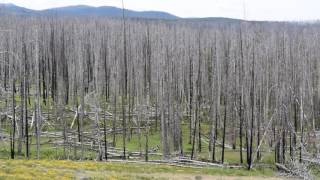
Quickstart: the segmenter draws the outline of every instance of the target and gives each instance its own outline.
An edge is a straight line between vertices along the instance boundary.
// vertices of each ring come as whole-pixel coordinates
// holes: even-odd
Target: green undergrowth
[[[41,159],[48,159],[52,160],[57,159],[72,159],[76,160],[80,158],[80,148],[75,149],[67,146],[64,152],[63,146],[54,146],[52,143],[57,140],[62,140],[60,139],[41,137],[41,147],[40,152]],[[144,130],[141,130],[141,138],[139,144],[139,138],[138,134],[134,132],[131,137],[126,139],[126,148],[127,152],[140,152],[140,150],[143,155],[145,151],[145,134]],[[148,144],[149,150],[155,148],[159,147],[158,153],[162,153],[162,146],[159,128],[156,132],[154,129],[149,133],[149,137]],[[237,149],[225,149],[225,164],[240,164],[239,145],[237,144]],[[196,160],[207,161],[211,161],[211,152],[209,152],[209,148],[208,139],[203,136],[202,147],[201,152],[197,151],[196,156]],[[190,157],[192,148],[192,146],[189,142],[189,134],[188,125],[184,123],[183,128],[183,150],[185,156]],[[10,143],[8,142],[4,143],[0,141],[0,159],[6,159],[10,158]],[[262,158],[260,163],[270,164],[274,164],[274,152],[263,151],[262,154]],[[36,159],[36,145],[35,147],[36,140],[34,136],[30,140],[32,143],[30,151],[31,159]],[[88,160],[92,160],[96,159],[96,152],[85,150],[84,154],[84,158]],[[116,135],[116,147],[121,151],[123,146],[122,145],[123,139],[121,134]],[[219,161],[221,160],[221,146],[217,144],[216,149],[216,160]],[[203,134],[208,134],[209,127],[203,123]],[[152,160],[162,159],[162,156],[150,156],[149,159]],[[22,154],[18,157],[25,158],[25,146],[23,143]],[[112,136],[108,134],[107,141],[112,143]],[[246,163],[245,159],[246,155],[246,151],[243,151],[244,164]],[[130,136],[130,132],[126,135]],[[145,158],[141,157],[142,161]],[[18,146],[17,141],[16,148]],[[173,146],[171,143],[171,147]]]
[[[196,175],[229,176],[248,176],[271,177],[275,176],[275,171],[272,169],[256,169],[252,171],[248,171],[245,169],[236,169],[214,168],[202,168],[180,167],[165,165],[159,165],[138,163],[118,162],[98,162],[86,161],[80,162],[74,161],[42,160],[39,161],[35,160],[0,160],[0,179],[61,179],[59,180],[68,179],[77,179],[83,177],[88,177],[94,179],[157,179],[157,174],[173,174]]]

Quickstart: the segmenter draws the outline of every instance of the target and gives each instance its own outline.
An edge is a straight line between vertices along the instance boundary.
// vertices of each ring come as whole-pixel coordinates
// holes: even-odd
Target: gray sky
[[[320,0],[124,0],[125,8],[135,10],[154,10],[165,11],[181,17],[223,17],[238,18],[250,20],[287,20],[291,21],[312,20],[320,20]],[[82,4],[82,5],[103,6],[103,5],[121,7],[121,0],[0,0],[1,3],[12,3],[21,6],[33,9],[44,9],[48,8]]]

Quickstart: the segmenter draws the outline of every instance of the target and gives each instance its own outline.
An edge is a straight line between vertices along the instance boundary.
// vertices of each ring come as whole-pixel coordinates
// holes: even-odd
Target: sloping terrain
[[[41,10],[33,10],[17,6],[13,4],[0,4],[0,15],[7,15],[30,16],[99,16],[118,17],[122,17],[124,11],[120,8],[114,7],[109,6],[95,7],[83,5],[71,6]],[[178,19],[179,17],[165,12],[155,11],[135,11],[126,9],[124,12],[126,17],[131,18],[138,18],[159,19]]]

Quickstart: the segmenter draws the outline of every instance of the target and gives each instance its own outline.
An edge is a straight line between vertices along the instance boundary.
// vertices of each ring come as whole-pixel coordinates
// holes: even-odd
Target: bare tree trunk
[[[20,106],[21,107],[20,114],[20,119],[19,124],[20,128],[19,131],[18,148],[17,152],[20,157],[22,154],[22,144],[24,140],[23,141],[24,137],[24,100],[23,102],[24,98],[24,91],[23,78],[21,78],[22,75],[20,75],[20,96],[21,101]]]
[[[227,96],[229,95],[224,94],[224,114],[223,129],[222,149],[221,160],[222,164],[224,163],[225,153],[225,143],[226,133],[226,129],[227,113],[227,106],[228,108],[227,102],[228,104],[227,100],[228,102]],[[227,81],[228,83],[228,80]]]
[[[299,156],[299,162],[302,163],[302,155],[303,147],[304,141],[303,143],[304,135],[304,116],[303,101],[303,93],[301,90],[302,95],[301,93],[300,106],[300,133],[301,131],[300,140]]]
[[[36,123],[35,127],[36,139],[37,159],[40,159],[40,146],[41,122],[41,113],[40,94],[40,69],[39,54],[38,56],[39,51],[38,32],[36,29],[36,35],[35,33],[36,39],[35,52],[36,70],[36,78],[37,76],[36,83],[36,91],[35,110],[35,117]]]
[[[104,105],[104,117],[103,121],[104,119],[103,123],[104,121],[103,125],[104,123],[103,129],[104,127],[104,157],[107,162],[108,158],[108,149],[107,134],[107,127],[106,112],[107,108],[106,107],[107,102],[105,102]]]
[[[224,115],[223,126],[222,149],[221,160],[222,164],[224,163],[225,153],[225,145],[227,120],[228,101],[228,97],[229,81],[229,58],[230,44],[229,40],[224,39],[227,41],[225,45],[226,46],[224,50],[225,66],[226,81],[225,84],[225,92],[223,93],[224,97]]]
[[[15,79],[13,76],[12,83],[12,129],[11,146],[11,159],[14,159],[15,157],[15,142],[16,126],[16,117],[15,104],[16,106],[15,97],[15,82],[16,84]]]
[[[192,114],[193,108],[192,110],[193,104],[192,106],[193,100],[193,66],[192,59],[190,55],[189,53],[189,143],[190,145],[192,142]],[[189,52],[190,54],[190,46],[189,48]]]
[[[251,170],[253,161],[252,154],[253,156],[253,142],[254,130],[255,112],[255,56],[253,51],[253,59],[252,70],[251,74],[252,78],[251,97],[251,118],[250,135],[250,141],[249,152],[249,156],[248,161],[249,159],[248,166],[248,170]]]
[[[28,82],[27,78],[28,74],[27,69],[28,71],[27,62],[27,53],[26,46],[24,43],[23,47],[24,55],[25,56],[24,63],[24,71],[23,84],[24,84],[23,88],[24,100],[23,98],[24,104],[24,109],[25,131],[25,136],[26,140],[25,142],[26,150],[26,154],[25,154],[27,159],[29,159],[30,154],[29,149],[29,134],[28,129],[29,131],[28,116],[28,102],[27,104],[28,96],[27,90],[28,86]]]

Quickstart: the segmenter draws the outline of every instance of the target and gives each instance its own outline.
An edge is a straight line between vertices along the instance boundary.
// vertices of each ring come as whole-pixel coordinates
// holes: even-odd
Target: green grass
[[[116,172],[133,173],[131,172],[144,173],[174,173],[179,172],[184,173],[197,174],[239,176],[273,176],[275,169],[256,169],[252,171],[248,171],[244,169],[237,170],[231,169],[209,168],[200,169],[188,168],[180,168],[169,166],[160,166],[138,165],[119,163],[74,162],[68,161],[58,161],[56,160],[67,159],[78,160],[80,157],[80,149],[77,150],[77,157],[74,157],[74,150],[71,148],[66,150],[66,157],[62,147],[56,148],[52,145],[44,144],[50,140],[47,138],[41,138],[41,143],[45,143],[41,146],[41,161],[25,161],[21,160],[15,161],[9,161],[10,155],[9,142],[5,145],[0,142],[0,169],[0,180],[4,177],[10,177],[10,174],[23,177],[36,177],[38,173],[41,174],[45,170],[49,169],[46,173],[51,173],[55,175],[51,177],[60,177],[73,178],[75,175],[75,171],[94,171],[93,176],[99,178],[105,179],[104,177],[96,173],[96,171],[111,171],[110,179],[117,177],[117,179],[140,179],[149,178],[153,179],[153,177],[145,177],[138,174],[120,174]],[[132,137],[126,141],[126,147],[128,152],[145,152],[145,132],[142,128],[141,133],[141,149],[140,149],[138,136],[135,131]],[[185,121],[182,127],[183,141],[183,147],[186,156],[190,156],[192,147],[189,143],[189,128],[188,121]],[[161,153],[162,146],[159,128],[159,123],[157,131],[150,132],[149,137],[149,148],[160,146],[159,154]],[[239,149],[234,150],[230,149],[226,149],[225,156],[225,164],[239,164]],[[202,142],[202,152],[197,153],[197,159],[207,161],[211,159],[207,143]],[[264,152],[262,163],[274,164],[274,153]],[[210,131],[210,126],[207,119],[203,119],[201,130],[202,134],[208,135]],[[33,145],[30,148],[31,159],[36,159],[35,136],[31,140]],[[96,157],[96,152],[86,151],[84,155],[86,160],[94,160]],[[122,148],[122,135],[117,135],[116,148]],[[216,159],[219,161],[221,157],[221,146],[217,146],[216,151]],[[62,131],[61,125],[56,125],[53,129],[47,128],[43,130],[51,131]],[[84,127],[85,131],[91,131],[90,121],[85,120]],[[51,110],[50,106],[45,106],[42,102],[42,110],[45,111]],[[154,160],[162,159],[162,156],[150,156],[149,159]],[[67,120],[67,126],[70,126],[73,119],[73,114]],[[25,148],[23,144],[23,150],[22,155],[17,157],[19,159],[25,159],[24,153]],[[34,108],[34,101],[32,98],[29,109]],[[59,169],[64,169],[61,174],[53,167],[59,167]],[[8,126],[3,126],[9,133],[10,123],[7,123]],[[108,142],[112,142],[112,136],[108,134]],[[21,100],[17,96],[16,100],[18,105]],[[111,127],[111,120],[108,120],[108,126]],[[52,104],[52,99],[49,99],[48,104]],[[221,140],[221,133],[219,130],[219,140]],[[13,167],[14,169],[5,168],[5,166]],[[245,162],[245,152],[243,152],[243,157]],[[55,118],[53,113],[51,119]],[[172,138],[168,140],[172,143]],[[141,156],[141,161],[145,158]],[[76,169],[70,167],[76,166]],[[118,121],[118,126],[121,124]],[[35,130],[30,130],[30,133]],[[237,138],[237,143],[240,141]]]
[[[0,179],[71,179],[78,178],[82,176],[100,179],[107,179],[105,178],[114,179],[155,179],[162,176],[161,174],[169,174],[193,176],[197,175],[224,176],[236,176],[269,177],[274,177],[275,175],[273,169],[257,169],[253,171],[248,171],[244,169],[233,169],[211,168],[186,168],[164,165],[126,163],[106,162],[108,163],[88,162],[63,161],[51,160],[53,161],[42,160],[38,161],[34,160],[2,160],[0,163]],[[161,178],[165,179],[166,179],[166,175]]]
[[[238,148],[234,150],[225,148],[225,163],[236,164],[240,163],[239,146],[236,147]],[[188,125],[184,123],[183,128],[183,145],[184,151],[186,156],[190,156],[192,147],[192,145],[188,143],[189,141],[189,134]],[[161,141],[160,132],[154,132],[149,134],[149,148],[158,146],[159,144],[160,150],[162,149],[162,145]],[[126,142],[126,146],[128,151],[134,151],[139,152],[139,140],[137,135],[133,135],[133,136],[130,140]],[[202,151],[199,153],[197,153],[197,159],[206,161],[211,159],[211,153],[209,153],[208,144],[202,142]],[[274,164],[274,152],[262,152],[263,159],[262,157],[261,163]],[[141,132],[141,150],[144,154],[145,146],[145,138],[144,129]],[[116,148],[122,148],[123,141],[121,135],[116,136],[117,140]],[[216,152],[216,160],[221,161],[221,146],[217,145]],[[209,126],[203,123],[203,134],[208,134],[209,130]],[[243,151],[243,157],[245,162],[246,153],[247,152]],[[111,141],[111,139],[108,140]]]
[[[52,145],[45,144],[51,139],[43,137],[41,140],[41,159],[61,159],[65,158],[62,146],[56,148]],[[145,152],[145,132],[142,128],[141,133],[141,139],[140,143],[139,141],[138,135],[134,132],[131,138],[126,140],[126,147],[127,151],[132,152],[138,152],[141,150],[142,154]],[[239,153],[239,145],[235,150],[226,148],[225,155],[225,163],[233,164],[237,164],[240,162]],[[148,145],[150,149],[154,147],[159,146],[160,148],[159,153],[161,153],[162,146],[160,134],[159,130],[155,132],[154,130],[149,133],[149,145]],[[182,127],[183,133],[183,143],[184,151],[186,156],[190,156],[192,147],[192,145],[188,143],[189,141],[189,134],[188,125],[184,124]],[[197,159],[207,161],[211,159],[211,153],[209,153],[208,144],[203,142],[202,143],[202,151],[197,154]],[[269,164],[274,164],[274,157],[273,152],[262,152],[263,158],[261,162]],[[9,158],[10,156],[9,142],[5,145],[1,144],[0,149],[0,158]],[[72,159],[78,159],[80,155],[80,149],[77,150],[77,158],[73,157],[75,150],[67,148],[66,152],[66,156]],[[36,140],[34,136],[30,141],[32,142],[31,151],[31,159],[35,158],[36,152],[35,146]],[[123,143],[122,135],[116,135],[116,148],[122,149],[122,141]],[[86,159],[93,159],[97,156],[95,152],[86,151],[85,154]],[[221,146],[217,145],[216,150],[216,160],[220,161],[221,157]],[[203,123],[203,134],[208,134],[209,130],[209,126]],[[150,159],[160,159],[163,157],[155,156],[150,156]],[[108,134],[108,142],[112,142],[112,136]],[[247,153],[243,152],[243,157],[245,161],[245,154]],[[50,141],[56,141],[53,137]],[[23,144],[23,154],[25,148]],[[141,143],[141,149],[139,148],[140,144]],[[127,135],[129,136],[129,132]]]

